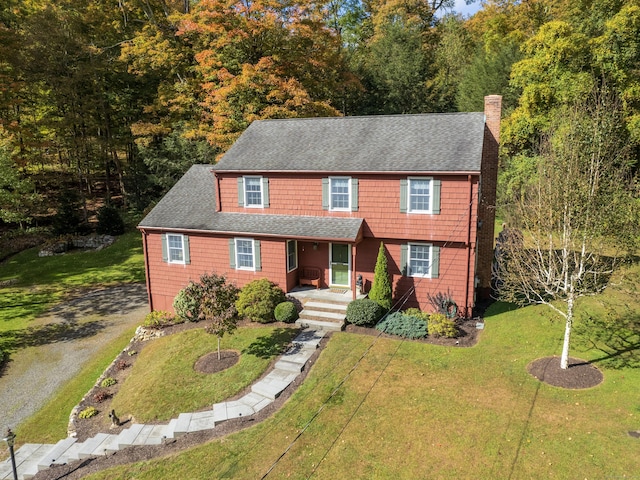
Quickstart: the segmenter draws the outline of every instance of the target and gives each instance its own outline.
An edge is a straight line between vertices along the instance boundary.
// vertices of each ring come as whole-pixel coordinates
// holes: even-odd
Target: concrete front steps
[[[339,331],[344,329],[345,323],[347,305],[351,302],[351,298],[337,299],[333,299],[314,298],[306,301],[303,309],[300,313],[296,324],[306,328],[329,331]]]
[[[303,331],[295,338],[291,347],[283,354],[269,373],[252,385],[250,393],[237,400],[213,404],[211,409],[202,412],[182,413],[167,424],[155,425],[134,424],[117,434],[100,433],[82,442],[77,442],[77,438],[69,437],[54,444],[24,444],[15,453],[16,464],[19,480],[31,479],[39,472],[53,465],[61,465],[103,455],[108,455],[133,445],[159,445],[168,439],[172,439],[190,433],[214,428],[218,424],[230,419],[250,416],[258,412],[273,402],[304,368],[306,363],[316,350],[325,334],[324,330],[312,330],[308,329]],[[0,480],[13,479],[11,459],[0,462]]]

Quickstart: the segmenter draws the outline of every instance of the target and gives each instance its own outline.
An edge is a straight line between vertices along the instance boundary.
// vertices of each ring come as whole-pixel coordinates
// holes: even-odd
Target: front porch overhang
[[[283,215],[235,213],[216,212],[211,215],[206,224],[190,225],[187,218],[177,218],[172,222],[165,223],[162,228],[139,225],[140,230],[150,231],[155,230],[215,234],[235,236],[255,236],[325,242],[358,243],[362,238],[362,231],[363,219],[320,216]]]

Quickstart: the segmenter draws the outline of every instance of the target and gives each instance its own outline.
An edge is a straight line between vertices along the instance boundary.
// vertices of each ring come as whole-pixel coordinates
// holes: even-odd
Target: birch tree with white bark
[[[498,299],[522,305],[545,304],[564,320],[565,328],[560,368],[567,369],[577,299],[581,297],[601,293],[607,286],[611,276],[621,260],[634,249],[637,233],[638,199],[631,174],[633,167],[625,141],[626,133],[619,115],[620,106],[605,95],[594,95],[590,102],[570,107],[542,142],[537,171],[508,208],[514,224],[501,234],[497,243],[494,271]]]

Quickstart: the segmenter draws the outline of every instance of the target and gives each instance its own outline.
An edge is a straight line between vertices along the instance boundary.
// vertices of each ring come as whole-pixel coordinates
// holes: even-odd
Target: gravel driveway
[[[29,325],[30,330],[22,336],[20,349],[11,355],[10,361],[0,373],[0,429],[13,428],[41,408],[53,393],[79,372],[96,351],[121,334],[123,330],[141,323],[148,310],[146,286],[142,284],[132,284],[92,291],[57,306],[45,315],[37,319]]]

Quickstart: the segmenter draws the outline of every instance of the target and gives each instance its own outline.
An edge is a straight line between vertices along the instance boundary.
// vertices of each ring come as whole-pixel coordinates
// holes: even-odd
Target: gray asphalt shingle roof
[[[291,119],[254,121],[227,152],[214,168],[223,171],[276,171],[393,172],[433,172],[480,171],[484,130],[484,114],[480,112],[468,113],[397,115]]]
[[[188,171],[139,224],[139,228],[146,228],[174,230],[190,230],[207,231],[231,234],[282,236],[289,238],[355,241],[358,237],[363,220],[359,218],[343,218],[234,213],[215,212],[214,176],[211,172],[213,165],[194,165]]]
[[[213,170],[245,172],[293,171],[340,172],[480,172],[484,134],[484,113],[456,113],[452,114],[430,114],[264,120],[253,122],[216,165],[194,165],[142,221],[138,227],[173,230],[194,230],[226,233],[343,240],[354,241],[359,235],[363,219],[216,212]]]

